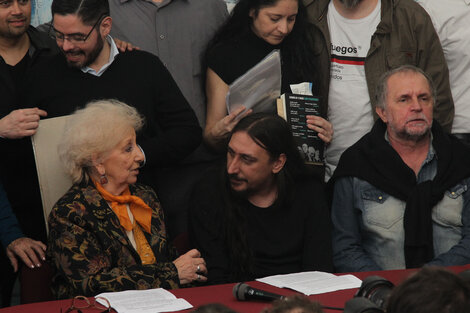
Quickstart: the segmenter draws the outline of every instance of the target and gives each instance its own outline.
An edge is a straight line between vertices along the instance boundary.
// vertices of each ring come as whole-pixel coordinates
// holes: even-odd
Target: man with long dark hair
[[[193,205],[190,210],[190,237],[205,259],[209,270],[208,278],[210,283],[218,283],[253,279],[265,276],[311,270],[332,271],[330,235],[330,220],[321,183],[305,175],[306,171],[288,125],[281,117],[259,113],[250,115],[242,119],[233,130],[227,149],[226,167],[207,174],[196,186],[192,196]]]

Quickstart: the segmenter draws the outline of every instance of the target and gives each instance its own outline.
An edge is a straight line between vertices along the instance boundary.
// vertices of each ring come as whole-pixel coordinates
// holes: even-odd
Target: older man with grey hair
[[[421,69],[407,65],[385,73],[377,83],[376,112],[380,118],[375,123],[371,131],[343,153],[332,181],[334,188],[332,206],[334,263],[338,271],[369,271],[419,267],[426,264],[445,266],[470,264],[470,192],[466,192],[470,186],[470,149],[453,136],[445,133],[437,121],[432,119],[435,102],[435,95],[431,80]]]

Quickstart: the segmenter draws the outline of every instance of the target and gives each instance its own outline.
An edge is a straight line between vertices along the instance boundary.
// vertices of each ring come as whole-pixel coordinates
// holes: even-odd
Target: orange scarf
[[[93,180],[94,184],[101,195],[105,200],[109,202],[112,209],[117,216],[122,227],[127,231],[133,230],[134,236],[136,243],[136,249],[141,259],[143,264],[153,264],[156,260],[152,250],[141,228],[142,227],[147,233],[151,233],[151,223],[152,209],[140,198],[130,194],[129,187],[124,191],[122,195],[117,196],[113,195],[104,189],[97,181]],[[127,205],[128,205],[137,223],[132,224],[127,211]]]

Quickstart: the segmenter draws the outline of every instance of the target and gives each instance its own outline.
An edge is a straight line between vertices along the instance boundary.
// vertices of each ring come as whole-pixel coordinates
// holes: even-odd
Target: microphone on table
[[[263,301],[272,301],[285,298],[284,296],[272,293],[262,290],[254,288],[244,283],[237,283],[233,288],[233,294],[236,299],[240,301],[256,300]]]

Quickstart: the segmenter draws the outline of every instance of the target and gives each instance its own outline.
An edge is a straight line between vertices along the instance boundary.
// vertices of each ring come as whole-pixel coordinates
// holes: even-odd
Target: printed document
[[[338,276],[328,273],[316,271],[309,272],[305,272],[281,275],[276,275],[258,279],[256,280],[279,288],[289,288],[307,295],[311,295],[331,292],[339,290],[355,288],[359,288],[362,282],[360,279],[352,275],[344,275]]]
[[[188,309],[194,307],[184,299],[177,299],[173,294],[166,290],[161,288],[157,289],[139,290],[131,290],[119,292],[109,292],[100,294],[96,296],[106,298],[110,303],[112,308],[114,309],[119,313],[148,313],[167,312],[178,311]],[[104,305],[106,305],[103,300],[97,299],[96,301]]]

